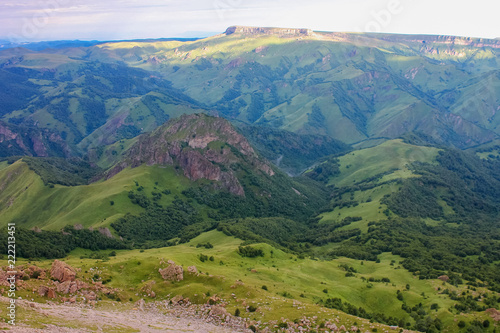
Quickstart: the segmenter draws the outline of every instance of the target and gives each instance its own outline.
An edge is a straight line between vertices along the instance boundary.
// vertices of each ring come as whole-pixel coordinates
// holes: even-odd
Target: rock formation
[[[136,143],[129,149],[124,160],[115,165],[107,174],[108,179],[127,167],[137,167],[143,164],[150,165],[174,165],[183,171],[184,176],[194,181],[201,179],[207,179],[215,182],[216,189],[224,189],[235,195],[244,196],[245,192],[241,184],[231,166],[239,163],[247,165],[251,168],[268,176],[273,176],[274,172],[269,163],[259,157],[245,137],[236,130],[228,120],[221,118],[208,116],[204,114],[184,115],[177,119],[173,119],[149,134],[142,135]]]
[[[169,260],[169,264],[166,268],[160,269],[159,268],[159,272],[163,279],[167,280],[168,281],[182,281],[184,277],[183,276],[183,267],[179,265],[175,265],[175,263]]]
[[[59,282],[74,281],[76,276],[76,272],[74,268],[63,262],[58,260],[55,260],[52,265],[50,275],[54,278],[58,280]]]

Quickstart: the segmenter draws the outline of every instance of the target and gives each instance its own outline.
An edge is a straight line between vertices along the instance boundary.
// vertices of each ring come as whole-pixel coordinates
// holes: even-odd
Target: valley
[[[500,41],[462,37],[318,32],[307,29],[260,28],[236,26],[221,34],[202,39],[174,39],[52,44],[51,49],[38,45],[0,49],[0,228],[0,246],[8,248],[7,225],[15,225],[19,331],[115,331],[146,332],[154,330],[264,332],[498,332],[500,316],[500,153],[498,120],[500,79],[498,60]],[[7,304],[8,256],[0,256],[1,304]],[[6,312],[0,312],[2,328],[8,329]],[[63,267],[69,278],[59,277],[57,267]],[[100,323],[108,317],[116,318],[108,324]]]

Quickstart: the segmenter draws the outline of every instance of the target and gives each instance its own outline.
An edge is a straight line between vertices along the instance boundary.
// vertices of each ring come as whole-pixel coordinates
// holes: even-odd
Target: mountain
[[[498,136],[499,80],[498,53],[500,41],[459,37],[315,32],[311,30],[235,26],[220,35],[198,40],[125,41],[39,51],[18,47],[0,51],[0,202],[0,228],[15,222],[18,260],[18,296],[44,302],[49,294],[62,301],[78,302],[82,299],[118,303],[138,301],[136,308],[149,308],[156,300],[200,304],[213,322],[216,310],[223,314],[225,323],[241,315],[250,330],[340,330],[359,331],[391,330],[376,322],[424,332],[452,331],[493,332],[499,325],[490,319],[498,314],[500,283],[500,238],[498,220],[500,212],[500,140]],[[50,258],[64,258],[73,265],[77,281],[51,282]],[[9,232],[0,233],[0,246],[8,247]]]
[[[37,156],[41,157],[52,156],[68,157],[71,156],[71,152],[68,146],[64,140],[58,133],[45,129],[41,129],[30,127],[24,127],[6,123],[0,121],[0,157],[16,156]]]
[[[224,34],[186,44],[149,44],[142,46],[143,55],[136,59],[122,57],[128,64],[157,72],[172,79],[173,84],[191,97],[222,112],[228,117],[251,123],[263,124],[300,133],[325,134],[348,143],[381,137],[394,138],[408,132],[422,132],[445,144],[466,147],[489,141],[497,136],[496,110],[498,106],[498,41],[444,36],[416,36],[371,34],[327,33],[296,29],[232,27]],[[119,53],[128,53],[134,47],[141,48],[141,44],[102,44],[94,56],[102,61],[115,61]],[[195,84],[189,80],[193,77],[200,77]]]
[[[498,55],[500,44],[499,40],[440,36],[314,32],[307,29],[231,27],[223,34],[196,40],[157,40],[110,42],[84,47],[66,47],[36,51],[23,48],[12,48],[0,51],[0,74],[4,95],[0,95],[1,112],[0,119],[11,124],[50,129],[65,139],[75,154],[85,154],[88,149],[111,144],[152,130],[171,117],[198,112],[214,112],[240,122],[290,131],[299,134],[323,135],[349,144],[366,143],[397,138],[410,132],[423,134],[440,144],[462,148],[469,148],[495,140],[499,136],[498,117],[500,78]]]
[[[303,178],[292,179],[275,167],[256,152],[245,137],[226,119],[199,114],[192,114],[170,120],[152,132],[140,136],[123,151],[118,161],[102,172],[82,162],[73,162],[60,159],[10,158],[10,166],[6,160],[0,172],[0,182],[2,190],[0,197],[0,215],[5,222],[14,221],[20,226],[56,229],[69,224],[81,224],[85,226],[108,226],[128,213],[150,215],[177,201],[191,202],[193,209],[212,220],[251,216],[284,216],[303,222],[326,202],[324,188]]]
[[[0,73],[3,88],[0,97],[2,103],[1,116],[10,124],[49,130],[56,133],[64,139],[74,154],[80,154],[88,148],[113,143],[123,138],[131,138],[142,132],[151,130],[162,124],[172,116],[188,113],[207,111],[203,107],[171,86],[167,80],[159,80],[152,74],[140,69],[131,68],[127,66],[86,61],[74,59],[76,55],[86,53],[81,49],[63,49],[69,54],[44,54],[18,49],[8,49],[0,54],[9,60],[1,66]]]
[[[241,184],[238,180],[233,169],[234,164],[244,162],[246,167],[252,167],[253,171],[272,177],[276,174],[269,163],[261,160],[245,138],[225,119],[208,117],[201,114],[186,116],[181,116],[178,120],[170,122],[150,133],[139,138],[138,142],[129,148],[124,159],[109,171],[107,178],[111,177],[127,167],[136,167],[143,164],[152,165],[176,165],[184,171],[184,176],[192,180],[205,179],[220,182],[222,188],[235,195],[244,196],[245,192]]]

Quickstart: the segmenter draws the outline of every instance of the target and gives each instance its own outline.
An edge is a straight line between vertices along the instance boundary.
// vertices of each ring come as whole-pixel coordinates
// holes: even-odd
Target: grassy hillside
[[[315,173],[326,174],[325,166],[330,164],[333,169],[323,181],[331,187],[335,188],[330,210],[320,214],[321,222],[326,223],[334,223],[342,221],[347,217],[361,217],[362,219],[341,228],[347,230],[358,228],[365,232],[368,230],[368,222],[382,220],[387,218],[388,208],[383,199],[402,189],[398,180],[420,177],[412,168],[413,163],[436,163],[439,149],[431,147],[420,146],[404,143],[401,139],[387,141],[374,147],[357,150],[323,163],[305,173],[313,178]]]
[[[393,324],[421,329],[439,324],[441,329],[458,332],[457,321],[464,320],[469,328],[473,320],[491,320],[487,314],[478,312],[458,313],[452,306],[457,302],[449,298],[449,293],[472,295],[489,294],[485,289],[478,288],[473,291],[460,284],[455,286],[438,280],[418,280],[399,265],[400,257],[388,254],[381,255],[379,263],[342,258],[333,260],[304,259],[281,251],[266,244],[253,244],[252,247],[263,250],[264,257],[248,258],[239,255],[237,250],[242,241],[217,231],[210,231],[199,236],[188,243],[168,248],[141,250],[116,251],[116,255],[104,260],[88,259],[89,251],[75,250],[65,260],[68,264],[82,269],[77,278],[85,281],[95,277],[93,269],[98,268],[98,279],[107,280],[106,286],[119,289],[112,299],[120,298],[122,302],[136,301],[142,298],[148,302],[180,295],[195,303],[206,303],[211,296],[216,296],[228,302],[226,309],[233,315],[238,308],[242,317],[247,318],[255,325],[257,321],[272,328],[272,320],[292,322],[305,316],[317,316],[316,324],[337,318],[337,325],[356,326],[365,331],[375,328],[387,330],[387,327],[331,309],[315,305],[323,300],[338,298],[372,314],[381,313],[388,317]],[[177,264],[184,266],[184,280],[179,282],[163,282],[158,271],[162,260],[172,260]],[[400,308],[403,303],[411,307],[421,305],[418,323],[406,312]],[[31,292],[21,290],[17,293],[23,298],[28,297],[43,301],[39,296],[32,296]],[[186,273],[186,266],[196,265],[199,275],[195,276]],[[30,263],[48,268],[51,261],[33,261]],[[103,295],[97,306],[106,306],[110,299]],[[197,246],[208,242],[214,246],[209,249]],[[255,306],[256,312],[244,311],[247,306]],[[212,259],[199,260],[203,254]],[[28,285],[40,283],[29,280]],[[398,300],[398,289],[402,296]]]
[[[363,182],[370,178],[383,174],[385,175],[380,178],[379,182],[387,181],[392,179],[414,177],[415,176],[409,168],[411,164],[415,162],[430,163],[434,162],[439,150],[435,148],[419,146],[407,144],[398,139],[385,142],[372,148],[363,149],[352,152],[339,158],[339,168],[340,174],[330,178],[327,184],[339,187],[351,185]]]
[[[3,226],[10,222],[15,222],[18,226],[27,228],[38,227],[54,230],[58,230],[67,225],[81,224],[87,227],[105,227],[126,213],[137,214],[144,210],[139,206],[133,205],[127,195],[128,191],[136,188],[135,182],[151,190],[156,187],[155,183],[158,182],[158,188],[171,191],[171,195],[163,196],[161,204],[167,204],[172,201],[174,196],[182,196],[181,192],[188,187],[189,180],[177,174],[173,168],[143,167],[125,170],[111,179],[87,185],[73,186],[51,185],[45,185],[41,178],[22,161],[18,161],[0,170],[0,182],[2,189],[0,196],[0,214]]]
[[[49,54],[25,49],[9,49],[0,51],[1,76],[5,94],[0,94],[1,120],[25,126],[36,126],[57,132],[77,151],[113,143],[153,129],[168,119],[182,114],[215,110],[226,117],[248,123],[282,129],[301,134],[325,135],[350,144],[368,140],[397,138],[408,132],[422,132],[441,144],[464,148],[473,147],[498,138],[500,119],[496,111],[499,105],[500,73],[498,62],[499,41],[493,40],[437,36],[418,36],[314,32],[297,36],[283,33],[278,29],[267,33],[251,29],[244,32],[229,33],[198,40],[141,41],[104,43],[81,48],[59,48]]]

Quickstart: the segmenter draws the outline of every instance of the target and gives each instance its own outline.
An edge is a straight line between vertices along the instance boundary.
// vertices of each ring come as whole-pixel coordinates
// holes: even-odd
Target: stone
[[[192,274],[197,275],[198,273],[196,266],[189,266],[187,269],[188,273]]]
[[[38,294],[43,297],[46,296],[49,290],[50,289],[46,286],[40,286],[38,289]]]
[[[59,281],[59,282],[74,281],[76,277],[76,272],[74,268],[67,264],[61,261],[57,260],[55,260],[51,268],[51,276]]]
[[[57,295],[54,288],[49,288],[47,293],[47,297],[50,298],[56,298],[57,296]]]
[[[213,316],[224,317],[228,315],[228,313],[226,309],[220,306],[212,306],[211,310],[210,311],[209,315]]]
[[[176,264],[172,262],[174,264],[171,264],[167,267],[163,269],[159,269],[160,274],[164,280],[173,281],[182,281],[183,279],[183,267],[178,265],[174,265]]]

